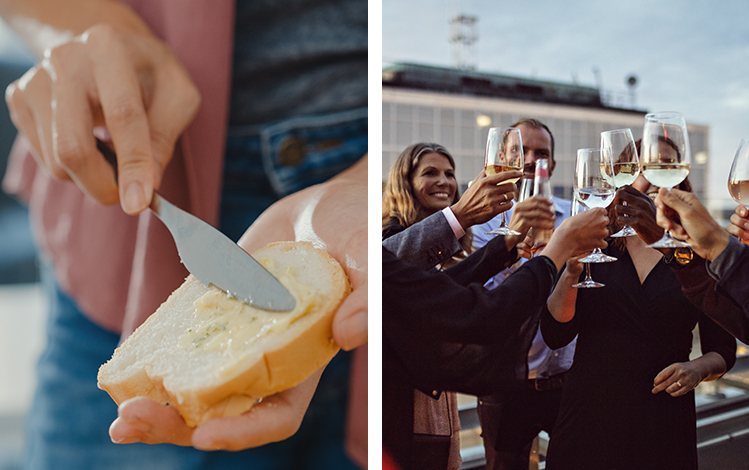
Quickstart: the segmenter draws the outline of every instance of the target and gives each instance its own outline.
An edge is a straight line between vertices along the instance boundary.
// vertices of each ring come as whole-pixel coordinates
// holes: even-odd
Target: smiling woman
[[[391,167],[383,194],[382,211],[383,240],[414,225],[428,217],[456,203],[460,197],[455,176],[455,163],[453,158],[443,146],[432,143],[416,143],[404,149]],[[460,425],[456,393],[444,393],[435,398],[414,389],[413,406],[413,430],[416,435],[427,436],[431,446],[422,453],[442,456],[443,462],[449,462],[446,470],[457,470],[461,463],[459,435]],[[472,232],[468,230],[459,240],[462,250],[442,263],[442,268],[456,263],[472,252]],[[422,468],[434,468],[431,462]]]
[[[433,143],[417,143],[405,148],[391,167],[383,193],[382,208],[382,220],[383,238],[410,226],[443,209],[454,204],[461,198],[455,176],[455,163],[453,157],[443,146]],[[472,252],[472,233],[469,231],[459,240],[464,252],[456,255],[455,262]]]
[[[413,173],[412,183],[416,200],[427,210],[432,212],[443,209],[453,202],[457,189],[454,166],[446,156],[435,152],[423,154]]]

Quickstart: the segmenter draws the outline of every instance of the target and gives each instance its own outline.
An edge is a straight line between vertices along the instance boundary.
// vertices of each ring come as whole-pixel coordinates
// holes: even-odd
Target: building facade
[[[602,102],[599,90],[589,87],[541,81],[461,70],[406,64],[400,64],[383,70],[382,114],[383,124],[383,184],[390,167],[403,149],[416,142],[436,142],[446,147],[456,159],[456,175],[462,189],[483,169],[485,145],[489,127],[505,127],[524,117],[536,118],[545,123],[554,134],[556,169],[551,180],[555,195],[569,199],[572,195],[573,176],[577,148],[598,147],[602,131],[630,127],[635,139],[640,139],[646,111],[611,107]],[[689,178],[698,197],[704,200],[706,192],[709,126],[688,123],[692,162]]]

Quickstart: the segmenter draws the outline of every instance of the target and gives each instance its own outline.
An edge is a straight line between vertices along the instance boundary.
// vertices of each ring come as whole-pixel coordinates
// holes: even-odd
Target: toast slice
[[[111,359],[99,368],[98,383],[118,404],[134,396],[145,396],[176,408],[189,426],[195,426],[212,417],[240,415],[250,409],[258,400],[297,385],[332,359],[339,349],[332,337],[332,317],[351,289],[348,280],[340,264],[327,253],[306,242],[280,242],[269,245],[252,255],[288,288],[297,300],[297,307],[291,312],[269,312],[254,308],[229,296],[213,286],[207,287],[191,276],[128,338],[116,349]]]

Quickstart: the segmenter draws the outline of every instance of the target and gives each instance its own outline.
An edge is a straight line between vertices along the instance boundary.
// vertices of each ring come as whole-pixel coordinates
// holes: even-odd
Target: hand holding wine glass
[[[731,223],[727,226],[726,230],[732,235],[736,236],[741,242],[745,244],[749,242],[749,210],[746,206],[740,205],[735,209],[735,213],[731,215],[730,220]]]
[[[608,148],[589,148],[578,150],[575,171],[574,192],[579,205],[585,208],[600,208],[604,209],[610,205],[614,198],[615,190],[613,183],[613,179],[608,177],[613,173],[610,155]],[[604,287],[604,285],[594,281],[591,277],[589,263],[595,263],[615,261],[617,259],[603,253],[597,248],[588,256],[578,261],[587,264],[585,280],[572,286],[582,288]]]
[[[747,232],[746,219],[749,214],[747,207],[749,204],[749,139],[742,139],[736,153],[729,173],[728,184],[728,188],[732,197],[737,203],[741,205],[731,217],[732,224],[728,226],[727,230],[732,234],[738,237],[743,244],[749,244],[749,232]]]
[[[665,229],[687,240],[693,251],[703,258],[713,262],[728,244],[730,239],[729,233],[723,230],[712,217],[696,196],[692,193],[675,189],[667,190],[661,187],[655,202],[658,209],[656,217],[658,224]],[[679,221],[675,222],[675,217],[666,215],[667,210],[673,211],[678,217]]]
[[[601,132],[601,148],[608,149],[612,161],[611,167],[607,166],[602,163],[602,170],[604,170],[604,174],[617,189],[632,184],[640,173],[640,164],[634,140],[630,128]],[[638,235],[637,233],[630,225],[625,225],[621,230],[610,236],[615,237],[625,237]]]
[[[522,171],[523,167],[523,158],[524,154],[522,144],[520,129],[516,128],[491,128],[488,133],[486,150],[485,155],[485,171],[486,175],[492,175],[499,174],[506,171]],[[500,226],[493,230],[486,233],[501,235],[520,235],[520,233],[510,229],[507,225],[504,211],[501,215]],[[520,178],[514,178],[506,181],[513,184]]]
[[[681,113],[675,112],[662,112],[646,114],[641,145],[641,167],[643,174],[653,186],[669,189],[678,185],[689,175],[691,155],[686,123]],[[659,241],[648,246],[656,248],[674,248],[690,246],[687,243],[674,239],[667,230]],[[662,215],[668,217],[670,213]]]

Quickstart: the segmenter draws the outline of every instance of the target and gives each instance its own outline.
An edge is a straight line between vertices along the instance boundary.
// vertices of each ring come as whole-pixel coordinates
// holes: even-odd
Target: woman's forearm
[[[709,352],[695,359],[690,361],[690,363],[697,368],[703,381],[714,381],[721,377],[726,371],[726,365],[725,361],[721,355],[715,352]]]
[[[575,314],[575,307],[577,295],[577,289],[571,286],[578,280],[575,276],[570,275],[569,271],[564,271],[558,282],[547,303],[548,308],[555,320],[562,323],[566,323],[572,320]]]

